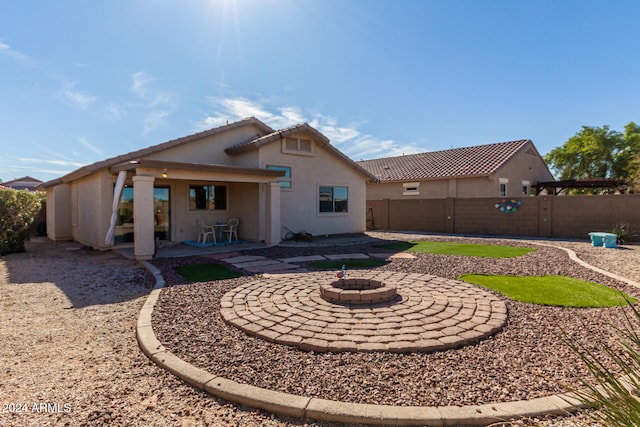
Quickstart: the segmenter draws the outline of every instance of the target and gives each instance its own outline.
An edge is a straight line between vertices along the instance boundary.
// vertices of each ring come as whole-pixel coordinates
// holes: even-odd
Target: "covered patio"
[[[121,243],[133,243],[133,252],[136,259],[151,259],[156,253],[157,247],[169,247],[173,244],[186,241],[196,241],[199,233],[198,221],[208,224],[224,223],[230,218],[239,218],[238,236],[240,240],[253,243],[261,242],[270,245],[280,243],[280,185],[276,179],[284,174],[283,171],[222,165],[210,165],[159,160],[142,159],[114,165],[109,168],[114,187],[111,221],[105,235],[105,246]],[[127,240],[121,237],[127,233],[132,234]]]

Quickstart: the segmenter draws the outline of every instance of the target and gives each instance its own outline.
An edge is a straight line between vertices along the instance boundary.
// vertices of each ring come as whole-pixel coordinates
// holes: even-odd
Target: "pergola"
[[[546,182],[540,182],[536,184],[536,194],[541,195],[542,190],[546,189],[548,194],[557,195],[566,189],[604,188],[617,188],[625,186],[628,184],[626,180],[612,179],[587,179],[565,180]]]

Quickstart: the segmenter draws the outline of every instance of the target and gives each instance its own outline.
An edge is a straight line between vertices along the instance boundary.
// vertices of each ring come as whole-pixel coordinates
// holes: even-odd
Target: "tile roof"
[[[431,152],[368,160],[359,161],[358,164],[375,176],[380,182],[391,181],[426,180],[460,177],[489,176],[498,171],[501,167],[527,144],[533,144],[529,139],[513,141]]]
[[[138,160],[142,157],[173,147],[181,145],[206,137],[226,132],[233,129],[242,127],[248,124],[253,124],[260,128],[266,133],[271,133],[275,130],[254,117],[249,117],[236,122],[231,123],[197,133],[175,139],[166,142],[100,161],[82,167],[59,178],[45,182],[38,187],[43,189],[86,176],[98,170],[112,166],[124,162]]]

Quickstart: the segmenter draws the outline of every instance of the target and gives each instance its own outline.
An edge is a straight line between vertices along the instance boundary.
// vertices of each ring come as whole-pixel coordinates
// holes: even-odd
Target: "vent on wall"
[[[312,154],[313,151],[312,140],[308,139],[287,137],[283,142],[283,151],[291,153],[306,154]]]

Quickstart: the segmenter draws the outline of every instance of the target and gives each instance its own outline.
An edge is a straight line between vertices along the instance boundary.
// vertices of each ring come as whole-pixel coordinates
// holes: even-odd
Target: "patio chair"
[[[197,242],[204,245],[210,235],[213,239],[213,242],[216,243],[216,239],[214,227],[210,225],[205,224],[202,220],[198,219],[196,220],[199,230],[198,238]]]
[[[232,240],[232,236],[234,236],[236,241],[238,241],[237,230],[237,228],[239,224],[239,219],[237,218],[230,218],[225,225],[221,228],[221,232],[228,235],[228,241],[231,242]]]

